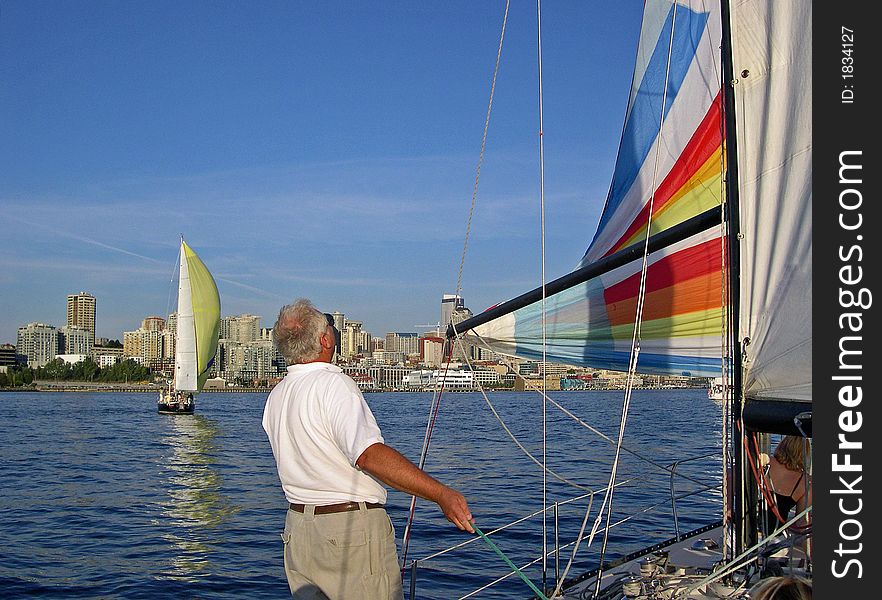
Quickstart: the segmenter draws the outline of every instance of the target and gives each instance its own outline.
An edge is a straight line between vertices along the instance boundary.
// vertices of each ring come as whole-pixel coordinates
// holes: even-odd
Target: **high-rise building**
[[[142,321],[141,328],[147,331],[163,331],[166,325],[166,321],[162,318],[158,316],[149,316]]]
[[[441,322],[440,320],[441,335],[445,334],[448,326],[453,319],[453,315],[460,309],[464,307],[464,302],[461,296],[452,294],[443,294],[441,302]]]
[[[414,332],[390,332],[386,334],[385,349],[388,352],[399,352],[405,355],[412,354],[419,354],[420,350],[419,341],[419,335]]]
[[[96,320],[96,298],[86,292],[81,292],[78,294],[72,294],[67,296],[67,315],[66,326],[75,326],[90,332],[90,340],[93,345],[95,340]]]
[[[341,332],[341,344],[340,353],[343,359],[348,359],[357,354],[364,352],[364,348],[360,347],[361,335],[361,329],[364,322],[351,320],[345,320],[344,324],[344,328]]]
[[[229,316],[221,318],[220,331],[220,338],[235,341],[244,344],[260,340],[261,325],[260,327],[261,316],[248,314],[244,314],[236,316]]]
[[[336,327],[338,331],[342,332],[344,328],[345,324],[345,314],[338,311],[336,311],[332,313],[331,312],[334,323],[334,327]]]
[[[41,323],[31,323],[17,329],[17,354],[25,359],[29,367],[41,367],[53,360],[58,353],[58,347],[59,339],[58,332],[54,326]]]
[[[63,326],[58,329],[58,342],[59,352],[68,355],[90,355],[93,346],[92,339],[90,332],[77,326]]]

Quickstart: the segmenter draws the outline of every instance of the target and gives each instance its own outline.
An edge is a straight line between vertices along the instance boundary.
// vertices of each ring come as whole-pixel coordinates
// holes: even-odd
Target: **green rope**
[[[540,600],[549,600],[513,563],[478,527],[475,523],[471,523],[474,530],[514,571],[535,593]]]

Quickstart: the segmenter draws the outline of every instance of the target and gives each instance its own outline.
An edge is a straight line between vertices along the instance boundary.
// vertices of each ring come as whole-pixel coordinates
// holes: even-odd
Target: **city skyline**
[[[59,329],[71,326],[70,318],[71,310],[71,299],[85,295],[92,300],[92,310],[91,317],[93,325],[100,323],[100,313],[93,308],[99,299],[84,291],[66,295],[67,319],[64,323],[52,321],[30,320],[16,326],[16,330],[32,325],[44,325]],[[144,315],[132,321],[133,325],[115,335],[97,335],[94,331],[86,329],[92,336],[93,344],[95,339],[102,339],[122,341],[125,331],[132,331],[143,326],[144,322],[154,319],[161,319],[164,325],[175,312],[162,315],[154,314]],[[373,331],[366,328],[359,328],[363,331],[377,338],[396,333],[415,333],[421,335],[434,330],[434,326],[430,328],[424,325],[418,325],[413,328],[383,331]],[[261,329],[271,329],[276,319],[274,314],[269,322],[265,321],[266,316],[247,311],[243,313],[231,314],[222,314],[220,318],[225,319],[240,317],[256,317],[259,321]],[[336,315],[341,315],[346,322],[364,322],[355,315],[349,315],[337,311],[333,311]],[[443,319],[444,309],[444,300],[439,298],[439,313]],[[15,335],[10,341],[0,340],[0,344],[10,344],[15,345]]]
[[[539,180],[535,7],[513,3],[508,19],[485,151],[482,138],[504,11],[504,3],[336,5],[269,2],[259,4],[160,3],[5,3],[0,28],[0,112],[0,284],[0,341],[13,342],[17,328],[29,322],[64,323],[62,297],[84,289],[99,299],[96,336],[115,338],[138,323],[138,316],[171,313],[171,284],[180,234],[198,252],[217,280],[224,314],[255,313],[273,321],[280,306],[302,295],[324,311],[357,315],[369,332],[405,331],[438,321],[437,298],[456,291],[467,226],[471,224],[460,292],[475,313],[540,285]],[[606,196],[625,113],[642,2],[614,5],[575,3],[544,8],[543,72],[547,278],[563,275],[576,265],[589,244]],[[473,218],[468,219],[480,155],[482,159]]]

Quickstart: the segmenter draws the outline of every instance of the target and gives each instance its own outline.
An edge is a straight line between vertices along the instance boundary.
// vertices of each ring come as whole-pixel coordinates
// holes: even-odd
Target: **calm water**
[[[0,393],[0,596],[7,598],[39,597],[90,598],[289,598],[282,567],[280,537],[286,506],[260,420],[265,397],[260,394],[202,394],[193,416],[157,415],[153,394]],[[479,526],[487,532],[542,508],[542,472],[504,431],[479,393],[449,393],[442,397],[426,470],[466,494]],[[660,464],[715,452],[719,445],[719,409],[702,390],[635,391],[627,428],[628,448]],[[659,505],[613,531],[608,558],[644,542],[672,537],[669,475],[626,452],[621,459],[618,481],[630,479],[614,496],[614,518]],[[603,487],[609,475],[612,445],[552,407],[547,415],[547,465],[560,477],[582,486]],[[459,598],[508,572],[505,563],[478,538],[457,551],[420,563],[415,597],[429,599]],[[388,443],[416,462],[422,447],[432,394],[367,394]],[[496,393],[488,396],[516,438],[539,459],[542,455],[541,400],[533,393]],[[407,560],[420,559],[472,538],[449,525],[435,505],[419,500]],[[611,438],[617,434],[622,392],[563,392],[551,397]],[[502,532],[493,540],[519,566],[542,555],[542,520],[537,516]],[[711,521],[719,511],[719,500],[706,494],[681,500],[677,506],[682,531]],[[574,540],[588,505],[587,499],[562,506],[559,517],[561,544]],[[683,463],[677,470],[707,484],[719,483],[719,458],[715,457]],[[532,592],[515,576],[476,596],[480,598],[529,598]],[[410,498],[392,490],[388,505],[400,545]],[[548,502],[563,501],[585,492],[548,475]],[[571,577],[595,565],[600,542],[596,540],[587,555],[573,566]],[[542,580],[539,566],[525,570],[536,584]],[[548,548],[554,547],[553,519],[548,520]],[[677,492],[696,489],[695,483],[682,479]],[[547,576],[553,579],[554,559],[549,558]],[[603,499],[598,493],[591,520]]]

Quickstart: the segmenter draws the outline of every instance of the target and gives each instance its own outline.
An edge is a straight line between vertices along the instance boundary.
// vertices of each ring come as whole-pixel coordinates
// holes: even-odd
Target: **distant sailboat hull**
[[[184,415],[194,414],[196,404],[194,399],[189,399],[178,400],[172,396],[167,397],[161,397],[157,404],[159,414],[186,414]]]

